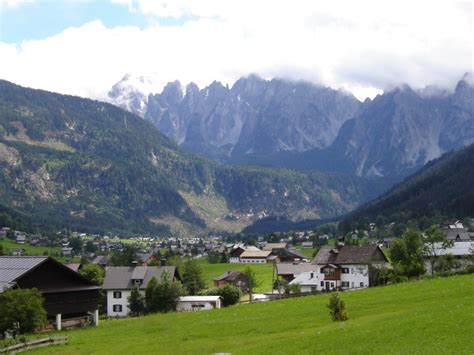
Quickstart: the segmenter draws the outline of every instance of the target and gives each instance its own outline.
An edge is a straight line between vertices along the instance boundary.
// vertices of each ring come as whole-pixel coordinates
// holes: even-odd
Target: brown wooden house
[[[247,292],[248,288],[248,280],[244,273],[239,271],[226,271],[225,273],[213,279],[215,287],[223,287],[228,284],[232,285],[239,288],[243,292]]]
[[[61,323],[63,319],[73,318],[90,315],[93,315],[94,321],[97,325],[98,316],[99,287],[92,284],[78,273],[54,259],[49,257],[29,256],[18,257],[4,256],[0,256],[0,293],[9,288],[35,288],[39,290],[45,301],[44,306],[49,318],[55,319],[57,328],[61,329]]]

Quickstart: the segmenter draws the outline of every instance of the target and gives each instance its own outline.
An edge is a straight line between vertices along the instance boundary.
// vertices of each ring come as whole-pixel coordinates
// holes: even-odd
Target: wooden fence
[[[33,340],[16,344],[5,348],[0,348],[0,354],[14,354],[22,352],[28,350],[54,345],[62,345],[67,344],[68,340],[67,336],[59,336],[55,337],[50,337],[38,339]]]

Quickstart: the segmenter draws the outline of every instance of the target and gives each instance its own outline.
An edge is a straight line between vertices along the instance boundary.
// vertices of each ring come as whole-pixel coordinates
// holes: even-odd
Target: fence
[[[0,348],[0,354],[14,354],[22,352],[28,350],[54,345],[62,345],[67,344],[68,340],[67,336],[59,336],[55,337],[51,337],[33,340],[21,343],[16,344],[5,348]]]

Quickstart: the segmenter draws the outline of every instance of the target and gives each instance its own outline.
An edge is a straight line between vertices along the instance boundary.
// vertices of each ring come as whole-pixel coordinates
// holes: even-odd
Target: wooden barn
[[[9,288],[35,288],[39,290],[45,301],[45,308],[49,318],[55,321],[57,329],[60,329],[63,321],[69,319],[92,315],[95,325],[98,321],[98,313],[99,287],[92,284],[78,273],[54,259],[49,257],[31,256],[16,257],[10,256],[0,256],[0,293]]]

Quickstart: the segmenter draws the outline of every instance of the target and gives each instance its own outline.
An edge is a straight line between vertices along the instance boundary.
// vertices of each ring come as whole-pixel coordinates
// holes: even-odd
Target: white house
[[[221,308],[221,304],[222,298],[221,296],[184,296],[180,297],[177,305],[177,311],[197,311],[206,310],[217,309]]]
[[[318,253],[313,261],[311,270],[299,274],[290,284],[299,284],[302,292],[308,292],[329,291],[339,289],[343,290],[365,288],[370,286],[373,282],[371,272],[372,268],[387,267],[390,265],[387,258],[379,246],[375,245],[369,246],[342,246],[338,247],[328,246],[323,246]]]
[[[240,263],[266,263],[269,257],[272,252],[271,250],[263,251],[265,250],[245,250],[240,256]]]
[[[154,277],[160,282],[163,272],[168,272],[173,278],[179,278],[177,271],[175,266],[136,266],[134,267],[107,267],[104,281],[103,288],[107,293],[107,316],[112,317],[124,317],[130,314],[129,304],[128,300],[135,285],[137,285],[143,294],[150,280]]]

